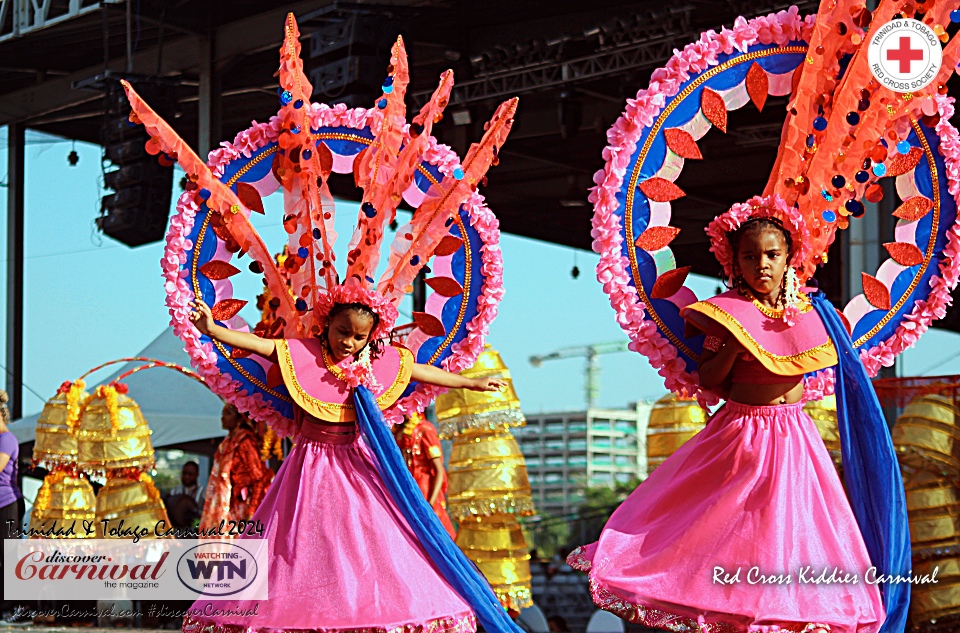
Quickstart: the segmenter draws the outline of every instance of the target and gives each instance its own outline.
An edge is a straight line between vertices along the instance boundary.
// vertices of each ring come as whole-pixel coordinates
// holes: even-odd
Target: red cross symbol
[[[899,73],[909,75],[912,61],[921,61],[924,56],[923,49],[911,49],[910,44],[911,37],[907,36],[901,36],[899,40],[899,49],[891,49],[887,51],[887,57],[888,61],[899,61]]]

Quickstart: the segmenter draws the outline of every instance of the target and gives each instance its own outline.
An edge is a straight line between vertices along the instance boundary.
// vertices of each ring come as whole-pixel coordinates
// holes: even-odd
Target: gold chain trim
[[[784,308],[770,308],[764,305],[754,297],[752,299],[753,303],[758,310],[765,315],[771,318],[782,318],[784,313]],[[799,307],[800,314],[805,314],[813,309],[811,303],[803,302]]]
[[[933,215],[930,237],[921,267],[902,296],[873,328],[853,343],[855,348],[860,347],[882,329],[902,307],[915,289],[926,271],[931,261],[936,242],[941,204],[939,185],[939,178],[934,157],[931,149],[916,119],[911,119],[911,123],[923,147],[931,173],[934,206],[932,211]]]
[[[640,173],[640,167],[644,161],[652,143],[666,119],[696,88],[715,75],[736,65],[772,55],[791,53],[807,53],[807,47],[795,46],[788,46],[749,53],[723,63],[706,71],[680,92],[677,96],[659,115],[645,141],[634,167],[626,194],[626,202],[624,218],[624,225],[629,246],[628,250],[632,274],[637,292],[646,307],[647,312],[657,325],[660,331],[680,350],[695,361],[699,361],[699,355],[694,352],[669,329],[656,312],[643,287],[640,277],[634,242],[632,220],[633,201]]]
[[[772,360],[779,362],[792,362],[827,350],[832,347],[832,342],[828,341],[815,347],[800,353],[787,356],[783,356],[775,354],[763,348],[735,318],[725,311],[711,303],[703,302],[699,305],[709,306],[710,309],[722,315],[743,334],[758,351]]]
[[[332,362],[329,356],[325,345],[321,344],[321,351],[323,360],[327,370],[339,380],[344,382],[343,375],[343,371]]]

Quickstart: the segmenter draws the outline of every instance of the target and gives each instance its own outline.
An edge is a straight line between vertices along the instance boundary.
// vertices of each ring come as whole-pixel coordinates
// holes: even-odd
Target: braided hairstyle
[[[339,303],[334,305],[331,309],[327,318],[327,324],[319,336],[320,340],[324,345],[329,347],[328,337],[329,325],[332,320],[339,314],[349,311],[353,311],[363,316],[367,316],[373,320],[371,331],[372,332],[376,329],[380,322],[380,317],[369,307],[362,303],[355,302],[351,303]],[[370,345],[371,358],[378,358],[382,352],[382,341],[369,339],[367,345]]]
[[[738,270],[737,260],[740,244],[746,235],[761,234],[766,231],[777,231],[783,236],[787,249],[787,258],[788,262],[793,250],[792,236],[778,217],[753,217],[748,220],[732,231],[727,232],[726,236],[734,255],[734,276],[728,287],[737,289],[742,296],[753,297],[751,289]],[[781,291],[777,299],[777,303],[786,302],[786,273],[781,280]]]

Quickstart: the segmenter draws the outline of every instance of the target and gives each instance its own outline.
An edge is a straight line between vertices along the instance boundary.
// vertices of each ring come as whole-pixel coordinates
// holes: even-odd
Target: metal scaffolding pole
[[[25,127],[21,122],[8,125],[7,232],[7,288],[6,369],[6,389],[10,397],[9,408],[11,419],[22,418],[23,350],[24,212]]]

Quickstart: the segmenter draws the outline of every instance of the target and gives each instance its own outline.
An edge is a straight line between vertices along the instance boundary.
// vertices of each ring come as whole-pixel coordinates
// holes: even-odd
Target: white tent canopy
[[[129,396],[137,402],[152,432],[151,440],[155,449],[196,441],[226,436],[221,426],[220,418],[223,402],[203,385],[178,371],[167,368],[154,368],[135,373],[122,381],[129,386]],[[139,353],[135,355],[173,363],[189,368],[189,358],[184,350],[182,341],[174,334],[172,329],[167,329]],[[13,422],[9,427],[21,444],[34,441],[39,413]],[[132,362],[123,365],[111,375],[98,384],[107,384],[121,374],[143,363]],[[97,385],[88,384],[88,390],[92,391]]]

